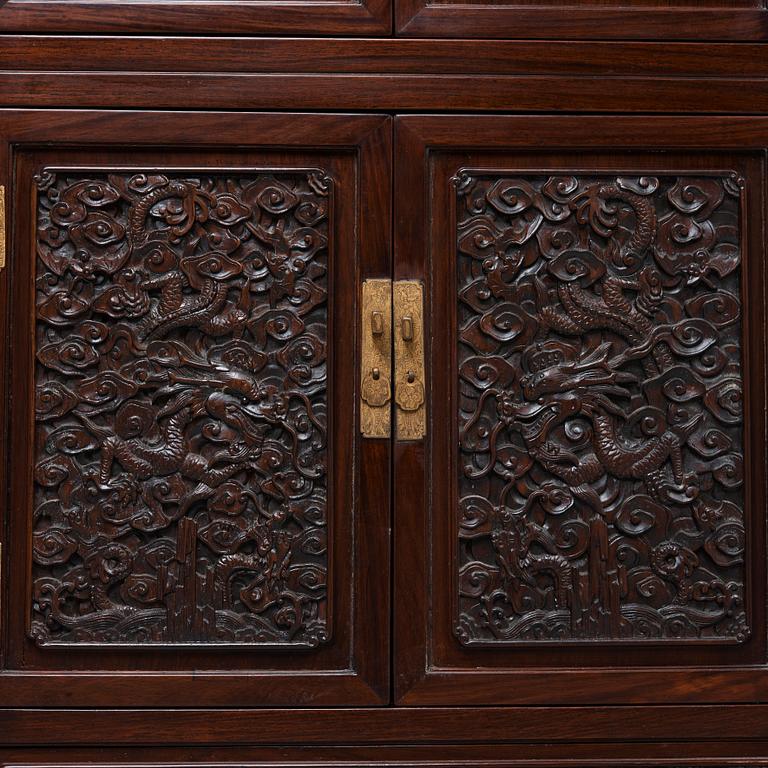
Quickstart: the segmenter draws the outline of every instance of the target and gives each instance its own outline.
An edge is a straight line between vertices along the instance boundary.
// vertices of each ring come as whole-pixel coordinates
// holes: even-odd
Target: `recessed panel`
[[[555,40],[560,39],[579,40],[613,39],[622,40],[732,41],[764,40],[767,10],[762,0],[468,0],[397,0],[395,7],[397,30],[404,35],[414,37],[423,36]]]
[[[132,0],[6,0],[0,6],[0,31],[24,34],[82,34],[141,35],[164,34],[173,35],[225,35],[241,37],[260,34],[351,35],[388,33],[391,29],[389,0],[368,0],[359,3],[353,0],[297,2],[293,0],[212,0],[206,3],[195,0],[148,0],[139,4]]]
[[[675,175],[528,173],[465,170],[454,179],[457,278],[458,470],[459,541],[456,635],[462,644],[679,641],[741,643],[751,636],[746,593],[747,556],[744,506],[740,279],[744,180],[735,173]]]
[[[38,644],[203,643],[314,647],[329,638],[327,495],[328,378],[326,369],[328,264],[333,182],[320,170],[166,173],[153,170],[90,172],[46,169],[37,176],[36,229],[37,233],[34,500],[29,635]]]

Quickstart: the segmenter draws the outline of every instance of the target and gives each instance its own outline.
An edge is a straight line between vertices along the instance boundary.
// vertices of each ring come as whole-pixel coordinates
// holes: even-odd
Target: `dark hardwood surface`
[[[696,8],[686,3],[646,2],[642,7],[631,3],[615,4],[602,2],[571,4],[525,2],[521,3],[497,3],[489,1],[469,3],[432,3],[421,0],[399,0],[396,4],[396,30],[399,35],[448,37],[461,36],[484,38],[540,38],[544,29],[547,37],[567,39],[590,38],[595,39],[746,40],[765,40],[768,21],[768,12],[758,3],[699,3]]]
[[[119,0],[100,0],[91,3],[42,0],[9,0],[0,16],[0,30],[7,32],[48,32],[79,33],[110,32],[126,34],[164,33],[233,35],[310,34],[358,35],[391,33],[394,14],[396,34],[416,36],[503,38],[715,40],[764,41],[768,34],[767,12],[760,0],[706,0],[702,2],[659,0],[617,3],[613,0],[573,3],[527,0],[515,3],[493,2],[431,3],[420,0],[369,0],[365,2],[254,2],[250,0],[219,2],[207,5],[181,1],[137,5]]]
[[[0,750],[0,766],[89,766],[100,768],[108,766],[146,768],[150,766],[217,768],[240,766],[268,768],[289,764],[298,768],[321,766],[352,768],[356,766],[415,768],[474,766],[493,766],[497,768],[556,768],[578,765],[584,768],[607,768],[612,765],[627,768],[671,767],[700,768],[707,766],[743,766],[746,762],[755,768],[766,765],[766,742],[741,743],[719,741],[682,746],[674,743],[546,744],[504,744],[489,742],[460,745],[443,745],[311,746],[303,745],[273,746],[226,745],[211,747],[196,746],[90,747],[86,745],[64,749],[45,747],[12,747]]]
[[[392,14],[389,0],[367,0],[363,2],[344,0],[340,2],[323,1],[308,3],[291,0],[278,0],[263,2],[256,0],[230,0],[205,4],[193,2],[154,2],[138,5],[118,0],[100,0],[89,2],[8,0],[0,17],[0,32],[38,32],[42,30],[57,33],[110,33],[131,34],[162,33],[216,34],[227,35],[321,34],[337,35],[386,34],[392,30]]]
[[[228,109],[419,111],[724,113],[755,114],[768,111],[768,57],[763,46],[751,44],[568,42],[530,42],[485,40],[327,39],[235,39],[136,37],[8,37],[0,48],[0,104],[5,107]]]
[[[433,76],[378,74],[204,74],[52,73],[0,72],[0,88],[7,104],[17,107],[116,108],[228,109],[245,110],[354,110],[400,112],[414,111],[467,112],[524,112],[677,113],[709,113],[758,114],[768,110],[768,81],[762,78],[740,77],[717,79],[619,76],[611,78],[525,75],[511,76],[446,74]]]
[[[581,750],[577,744],[561,748],[541,745],[527,749],[522,745],[474,744],[470,746],[417,745],[390,747],[226,747],[204,748],[159,747],[126,749],[90,748],[51,749],[43,747],[0,750],[0,766],[92,766],[96,768],[147,768],[151,766],[217,768],[244,766],[256,768],[275,768],[289,764],[298,768],[313,768],[323,766],[343,768],[395,766],[399,768],[459,768],[463,766],[505,768],[558,768],[577,765],[587,768],[606,768],[610,766],[622,766],[626,768],[674,767],[678,768],[703,768],[707,766],[743,766],[746,761],[755,768],[766,765],[765,745],[740,747],[728,742],[707,746],[707,756],[702,756],[695,750],[677,750],[671,745],[628,744],[625,748],[613,744],[608,752],[596,745]]]
[[[569,167],[575,152],[578,168],[636,167],[648,173],[660,167],[698,168],[747,161],[754,191],[747,216],[753,228],[744,240],[753,268],[760,268],[763,239],[764,160],[768,126],[764,118],[649,118],[453,116],[404,116],[396,118],[396,199],[408,195],[408,190],[430,190],[429,195],[410,196],[411,204],[396,209],[395,272],[397,278],[420,278],[425,281],[431,344],[427,354],[428,402],[432,402],[430,427],[424,443],[395,444],[395,643],[396,701],[408,705],[473,704],[583,704],[601,701],[650,703],[657,696],[670,703],[754,701],[764,699],[768,672],[765,662],[764,593],[759,587],[753,607],[759,628],[750,650],[674,648],[664,650],[664,669],[637,650],[582,646],[572,654],[561,647],[554,655],[544,650],[460,650],[451,632],[449,589],[453,546],[449,517],[440,511],[455,508],[446,474],[452,470],[445,453],[453,442],[448,425],[456,417],[444,408],[451,401],[450,372],[454,370],[450,358],[453,300],[445,260],[455,247],[448,243],[448,179],[462,167],[504,168]],[[748,375],[747,394],[758,422],[765,393],[762,277],[748,283],[750,330],[744,342],[756,357],[746,361]],[[756,585],[764,585],[764,476],[759,468],[748,484],[754,493],[753,578]],[[764,429],[756,424],[749,450],[760,468],[765,454]],[[751,160],[738,158],[751,151]]]
[[[158,75],[176,72],[291,73],[432,74],[613,76],[628,75],[673,78],[680,76],[703,78],[743,77],[768,78],[767,46],[758,43],[696,42],[581,41],[549,40],[538,42],[514,40],[433,39],[286,37],[264,38],[194,36],[190,37],[146,35],[129,38],[103,32],[95,35],[4,35],[0,49],[0,71],[55,72],[69,71],[148,72]],[[707,107],[710,99],[703,94],[700,107]],[[670,106],[660,103],[659,109]]]
[[[752,750],[759,741],[768,742],[768,708],[764,705],[738,706],[704,706],[593,707],[472,707],[412,708],[406,707],[272,710],[222,709],[105,710],[63,709],[0,710],[0,743],[11,746],[52,744],[74,746],[246,745],[340,745],[368,745],[502,743],[517,751],[527,741],[532,755],[550,745],[560,745],[563,754],[572,747],[582,759],[589,748],[602,743],[603,754],[621,754],[621,742],[670,742],[677,745],[665,755],[677,754],[705,755],[714,741],[745,742],[738,749]],[[633,754],[642,759],[642,751]]]
[[[144,648],[138,645],[119,651],[83,647],[42,651],[29,640],[24,625],[29,605],[27,548],[8,548],[3,583],[10,598],[3,605],[13,618],[3,622],[5,661],[22,674],[0,675],[0,701],[5,705],[38,706],[67,704],[161,706],[208,704],[263,706],[378,704],[389,699],[389,442],[360,440],[355,410],[345,404],[356,401],[357,366],[341,347],[331,355],[335,390],[333,408],[337,425],[329,471],[337,509],[332,514],[331,556],[337,564],[332,590],[335,631],[328,645],[300,655],[242,649]],[[4,278],[13,275],[14,304],[11,360],[18,374],[14,379],[13,408],[5,413],[11,432],[30,433],[29,328],[32,262],[22,255],[34,251],[25,234],[32,231],[30,179],[43,166],[63,163],[68,166],[153,168],[184,167],[328,167],[340,186],[337,259],[332,278],[335,282],[337,322],[356,329],[359,281],[389,273],[391,118],[379,115],[240,115],[185,115],[181,133],[176,113],[122,113],[46,112],[5,113],[0,118],[3,141],[2,180],[16,191],[15,243]],[[19,440],[12,470],[3,478],[12,498],[7,532],[14,539],[31,541],[27,523],[31,478],[24,469],[32,464],[21,458],[32,450],[30,440]],[[49,144],[44,156],[31,147]],[[159,153],[146,147],[165,145]]]

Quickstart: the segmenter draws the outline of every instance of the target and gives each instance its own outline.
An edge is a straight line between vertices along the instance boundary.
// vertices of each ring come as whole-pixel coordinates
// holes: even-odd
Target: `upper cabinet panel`
[[[576,0],[572,3],[561,0],[425,0],[396,0],[396,31],[402,35],[417,36],[536,39],[717,40],[763,40],[768,38],[768,13],[763,0]]]
[[[213,2],[200,2],[196,0],[167,0],[137,4],[128,0],[96,0],[92,2],[69,2],[65,0],[9,0],[0,9],[0,32],[35,33],[165,34],[248,35],[295,34],[364,35],[388,34],[391,30],[391,0],[311,0],[305,3],[298,0],[217,0]]]

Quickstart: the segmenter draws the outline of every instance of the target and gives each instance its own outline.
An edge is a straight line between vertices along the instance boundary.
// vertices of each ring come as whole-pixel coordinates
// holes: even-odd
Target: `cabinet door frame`
[[[459,2],[433,3],[428,0],[395,0],[395,24],[398,35],[409,37],[455,37],[528,39],[601,40],[753,41],[766,40],[768,13],[761,5],[734,7],[715,6],[698,7],[682,4],[651,7],[607,7],[601,4],[584,4],[580,7],[567,7],[565,2],[555,5],[551,3],[497,4],[486,2],[463,3]]]
[[[440,661],[441,650],[456,642],[449,623],[436,624],[433,605],[446,599],[441,590],[454,590],[453,582],[445,580],[445,567],[434,577],[433,561],[446,562],[446,534],[434,534],[434,519],[447,531],[453,511],[441,505],[432,506],[434,484],[442,481],[432,467],[434,452],[429,442],[436,420],[446,420],[444,406],[431,407],[431,381],[427,382],[428,431],[424,441],[395,444],[394,668],[396,702],[406,705],[551,705],[756,702],[768,699],[768,658],[727,665],[710,661],[689,666],[549,665],[538,663],[514,667],[514,661],[498,664],[499,650],[492,654],[494,662],[484,662],[482,648],[460,665]],[[441,152],[455,151],[471,157],[472,152],[574,152],[578,169],[578,150],[605,151],[615,158],[621,151],[686,150],[693,151],[723,150],[765,153],[768,142],[768,121],[764,118],[712,117],[442,116],[397,116],[395,126],[396,167],[395,171],[396,227],[395,238],[395,279],[422,279],[425,283],[425,317],[432,321],[436,302],[452,301],[444,284],[453,281],[434,272],[431,239],[434,223],[432,161]],[[753,355],[744,379],[757,410],[765,397],[765,337],[759,327],[752,327]],[[756,509],[764,510],[764,476],[757,472],[748,476]],[[765,312],[765,296],[760,286],[752,286],[744,301],[757,302],[756,326]],[[758,580],[758,600],[766,591],[764,563],[753,561],[749,578]],[[766,448],[759,414],[751,445],[757,456]],[[444,344],[445,328],[432,326],[425,334],[437,346]],[[432,352],[427,349],[427,376],[436,377]],[[765,166],[763,161],[758,194],[765,200]],[[756,626],[760,641],[765,649],[765,626]],[[475,168],[473,157],[465,164]]]
[[[197,667],[146,665],[145,671],[104,671],[104,666],[69,668],[65,656],[51,668],[9,668],[9,657],[4,658],[0,678],[0,699],[5,706],[194,706],[204,703],[216,706],[278,706],[381,705],[389,700],[389,487],[390,443],[385,440],[361,441],[357,419],[357,351],[352,352],[345,364],[351,366],[342,389],[353,399],[352,434],[344,438],[355,454],[348,459],[355,473],[349,497],[352,503],[349,560],[348,613],[335,617],[349,626],[344,643],[335,645],[331,637],[325,662],[313,662],[292,670],[290,653],[279,662],[259,662],[259,649],[253,649],[254,664],[240,663],[237,669],[226,667],[227,648],[207,651],[214,654],[206,672]],[[0,331],[6,340],[14,309],[9,298],[25,287],[14,281],[14,261],[30,256],[15,246],[30,243],[30,235],[13,226],[17,216],[24,220],[14,201],[16,160],[23,151],[54,147],[105,148],[182,151],[191,148],[212,154],[229,147],[242,152],[276,149],[289,156],[292,151],[345,158],[350,173],[342,178],[349,206],[354,206],[354,281],[350,288],[348,316],[357,318],[362,279],[390,276],[390,172],[391,118],[378,115],[333,114],[195,113],[6,110],[0,113],[0,183],[7,188],[8,261],[0,276],[0,293],[4,298],[4,310],[0,315]],[[21,587],[10,569],[11,551],[9,511],[0,529],[5,555],[2,565],[2,648],[8,647],[9,613]],[[14,446],[5,439],[0,448],[2,494],[5,500],[15,479],[9,468]],[[0,378],[4,434],[8,434],[10,381]],[[3,343],[3,355],[7,365],[9,348]]]
[[[324,0],[308,3],[292,0],[286,2],[279,0],[228,0],[212,3],[201,3],[194,0],[175,0],[171,2],[151,2],[139,5],[123,0],[98,0],[94,2],[68,2],[64,0],[8,0],[0,9],[0,31],[4,33],[101,33],[139,35],[155,34],[250,35],[300,34],[305,35],[386,35],[392,30],[390,0],[363,0],[359,2]]]

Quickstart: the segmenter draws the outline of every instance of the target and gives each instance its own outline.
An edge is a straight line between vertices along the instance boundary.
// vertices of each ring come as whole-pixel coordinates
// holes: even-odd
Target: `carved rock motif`
[[[331,181],[318,171],[206,174],[44,172],[37,177],[36,463],[33,532],[33,588],[30,636],[38,643],[235,643],[313,647],[328,639],[327,595],[326,358],[328,249]]]
[[[655,639],[744,642],[750,634],[745,606],[745,525],[743,504],[742,385],[740,362],[740,198],[744,181],[732,174],[691,178],[590,175],[509,177],[469,171],[454,179],[457,194],[459,422],[459,552],[457,637],[464,645],[541,641],[631,641]]]

